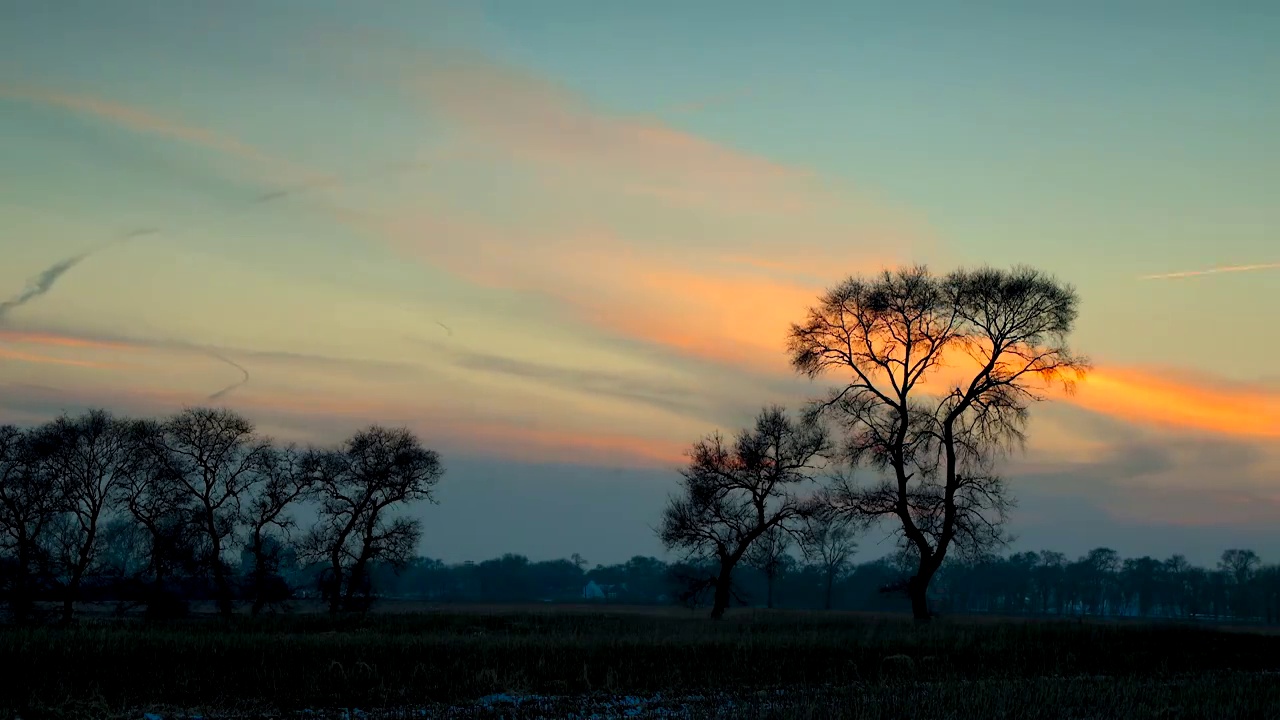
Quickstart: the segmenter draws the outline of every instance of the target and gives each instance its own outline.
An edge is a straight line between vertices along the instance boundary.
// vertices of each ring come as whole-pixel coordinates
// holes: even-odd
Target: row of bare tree
[[[31,620],[36,597],[61,596],[63,621],[72,620],[87,577],[99,577],[109,528],[119,537],[122,529],[134,539],[141,562],[127,573],[153,608],[174,581],[205,580],[221,614],[231,614],[238,599],[248,599],[255,613],[281,597],[280,550],[291,544],[301,556],[326,563],[326,595],[332,612],[358,605],[368,591],[367,573],[372,562],[400,562],[413,557],[420,533],[417,521],[396,514],[410,502],[433,501],[433,489],[444,473],[440,458],[407,430],[370,426],[335,447],[303,447],[277,443],[257,433],[251,420],[226,409],[190,408],[161,420],[123,418],[98,409],[31,428],[0,426],[0,553],[5,561],[3,590],[15,621]],[[248,554],[252,566],[247,578],[235,578],[229,559],[236,550]],[[310,530],[300,534],[293,512],[305,507],[316,515]]]
[[[884,523],[900,538],[903,552],[914,559],[915,571],[901,583],[917,620],[930,618],[928,587],[952,550],[974,557],[1006,542],[1003,526],[1012,499],[995,465],[1023,442],[1030,404],[1043,399],[1054,384],[1068,391],[1089,366],[1068,349],[1067,338],[1078,314],[1078,298],[1073,288],[1031,268],[958,270],[939,277],[920,266],[850,278],[826,292],[788,335],[792,367],[812,379],[835,374],[840,384],[794,419],[779,407],[766,408],[731,444],[717,433],[692,445],[679,494],[670,500],[658,532],[665,546],[701,563],[711,561],[718,570],[706,577],[692,579],[692,589],[714,587],[713,617],[720,618],[730,604],[733,570],[751,552],[763,552],[779,533],[802,539],[816,532],[846,532],[844,522],[861,528]],[[853,471],[871,471],[865,480]]]

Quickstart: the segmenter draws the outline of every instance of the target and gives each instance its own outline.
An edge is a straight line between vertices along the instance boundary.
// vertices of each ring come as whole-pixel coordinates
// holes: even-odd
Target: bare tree
[[[241,499],[247,488],[254,483],[270,447],[270,442],[257,436],[250,420],[230,410],[207,408],[190,408],[151,427],[151,431],[142,435],[151,456],[160,463],[194,507],[204,553],[203,562],[212,579],[220,615],[230,615],[233,611],[234,595],[228,565],[224,556],[234,539],[241,515]]]
[[[92,410],[74,419],[64,415],[32,432],[38,443],[45,447],[49,464],[64,502],[65,520],[57,543],[58,563],[64,578],[62,620],[69,623],[73,618],[75,602],[79,599],[83,580],[98,560],[101,540],[100,530],[120,487],[128,480],[137,464],[137,448],[129,421],[118,419],[105,410]]]
[[[771,610],[774,606],[776,579],[786,566],[790,556],[788,552],[792,544],[792,539],[787,529],[779,524],[771,527],[763,533],[751,544],[743,558],[744,562],[764,574],[766,581],[766,606]]]
[[[437,452],[423,447],[416,435],[404,428],[386,428],[375,425],[356,433],[337,449],[312,452],[305,461],[306,472],[314,475],[321,504],[317,524],[303,545],[305,555],[327,562],[325,586],[331,612],[354,608],[361,593],[367,593],[369,564],[377,560],[400,566],[410,558],[421,536],[419,521],[401,517],[389,518],[387,513],[398,506],[421,500],[434,502],[433,490],[445,471]]]
[[[824,581],[824,609],[831,610],[835,581],[846,571],[857,548],[855,528],[848,519],[829,513],[817,513],[805,519],[800,531],[799,545],[806,560],[821,570]]]
[[[259,481],[251,490],[249,499],[244,505],[243,523],[248,529],[247,549],[254,564],[250,570],[250,592],[253,599],[252,614],[258,615],[275,594],[270,589],[279,586],[280,553],[284,546],[276,532],[283,534],[286,540],[296,526],[295,520],[286,512],[289,508],[310,496],[316,486],[317,476],[306,464],[307,455],[291,445],[278,448],[269,448],[262,458],[258,475]]]
[[[1044,399],[1047,385],[1059,382],[1067,391],[1087,369],[1086,360],[1071,353],[1065,343],[1079,310],[1075,290],[1033,269],[955,271],[941,278],[918,266],[864,278],[851,277],[824,294],[803,323],[791,326],[789,348],[793,367],[812,378],[838,371],[847,382],[813,407],[816,414],[834,420],[843,432],[843,455],[852,467],[865,466],[884,474],[870,485],[841,482],[829,499],[834,510],[869,523],[888,518],[916,561],[914,574],[905,584],[916,619],[929,619],[928,586],[950,549],[975,553],[1004,542],[1003,522],[1011,501],[1003,481],[993,472],[996,459],[1022,443],[1030,403]],[[941,377],[946,368],[964,377]]]
[[[21,624],[30,620],[33,612],[36,580],[46,570],[48,557],[46,541],[49,529],[64,507],[64,502],[48,465],[47,454],[30,433],[9,425],[0,426],[0,551],[11,553],[13,560],[12,575],[8,584],[9,602],[13,619]]]
[[[1229,590],[1232,613],[1237,617],[1248,617],[1254,612],[1253,591],[1254,579],[1262,559],[1251,549],[1228,549],[1222,553],[1217,568],[1230,579],[1231,586]]]
[[[138,538],[119,523],[111,523],[113,549],[125,577],[120,579],[149,582],[148,605],[150,614],[170,613],[175,608],[161,605],[172,599],[168,586],[181,575],[190,573],[198,564],[200,530],[197,511],[190,495],[177,476],[171,463],[155,451],[160,424],[148,420],[132,422],[131,431],[140,449],[137,465],[118,490],[120,506],[126,511],[134,526],[141,529],[144,540],[141,544],[144,557],[141,565],[135,565],[133,555],[139,548]]]
[[[813,505],[797,493],[799,487],[812,481],[830,447],[825,430],[814,421],[793,421],[780,406],[763,409],[752,428],[741,431],[731,446],[717,433],[692,445],[689,464],[682,472],[682,494],[670,499],[658,533],[667,549],[680,549],[692,558],[714,558],[719,567],[714,578],[707,579],[715,589],[711,618],[720,619],[730,603],[733,570],[755,540],[775,526],[805,516]]]

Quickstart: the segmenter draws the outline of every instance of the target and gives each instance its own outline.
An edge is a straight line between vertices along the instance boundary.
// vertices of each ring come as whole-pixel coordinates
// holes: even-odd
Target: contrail
[[[1182,278],[1212,274],[1255,271],[1259,270],[1280,269],[1280,263],[1266,263],[1247,265],[1218,267],[1200,270],[1178,272],[1140,276],[1139,280],[1171,279]]]
[[[0,324],[4,323],[10,312],[37,299],[51,291],[63,275],[93,255],[134,238],[160,232],[157,228],[141,228],[110,239],[90,249],[52,264],[29,281],[23,291],[0,303]],[[370,180],[386,175],[413,171],[426,167],[426,163],[409,161],[389,164],[375,168],[361,177],[343,179],[338,176],[327,176],[260,194],[238,209],[240,213],[255,207],[316,189],[353,184]]]
[[[210,356],[238,370],[242,373],[242,378],[238,381],[208,396],[207,400],[217,400],[223,397],[246,384],[250,379],[250,374],[244,367],[215,351],[207,349],[203,351]]]
[[[0,323],[12,311],[48,293],[63,275],[91,256],[112,246],[140,236],[157,232],[155,229],[143,228],[111,239],[91,249],[56,262],[30,280],[24,290],[8,300],[0,303]]]

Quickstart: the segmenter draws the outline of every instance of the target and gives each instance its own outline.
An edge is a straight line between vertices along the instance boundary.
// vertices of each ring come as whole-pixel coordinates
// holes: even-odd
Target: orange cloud
[[[10,350],[0,347],[0,358],[22,362],[38,364],[47,364],[86,368],[107,369],[122,367],[118,365],[83,360],[69,359]]]
[[[91,350],[138,351],[146,348],[136,344],[110,340],[101,340],[83,337],[42,332],[29,332],[0,329],[0,342],[15,344],[29,344]]]
[[[1230,385],[1208,378],[1121,367],[1100,367],[1091,373],[1071,401],[1087,409],[1136,422],[1207,431],[1230,435],[1261,438],[1280,438],[1280,391],[1262,386]]]

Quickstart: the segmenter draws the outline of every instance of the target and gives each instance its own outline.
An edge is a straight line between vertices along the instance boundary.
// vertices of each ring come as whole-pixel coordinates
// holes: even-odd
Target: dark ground
[[[390,603],[367,617],[332,618],[315,612],[227,620],[205,617],[159,624],[87,615],[75,628],[0,629],[0,661],[6,669],[0,717],[214,717],[687,718],[1280,718],[1280,637],[1265,632],[1125,621],[1059,621],[980,617],[941,618],[921,628],[904,618],[866,614],[738,610],[718,624],[683,609],[585,606],[447,607]]]

